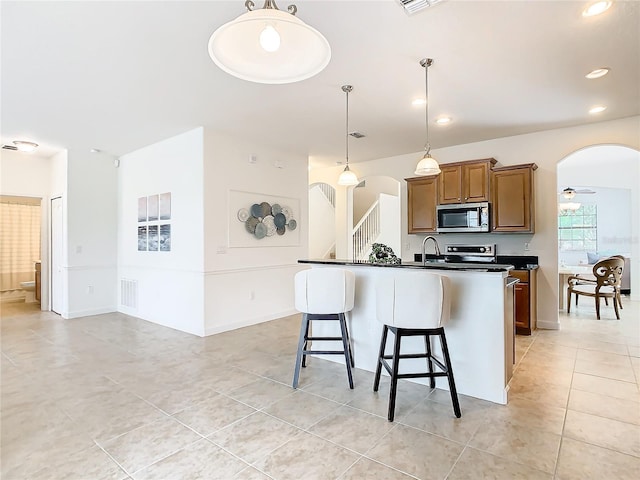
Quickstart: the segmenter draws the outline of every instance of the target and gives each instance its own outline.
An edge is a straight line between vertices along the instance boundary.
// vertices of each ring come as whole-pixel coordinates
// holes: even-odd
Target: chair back
[[[619,288],[624,267],[624,258],[620,256],[614,256],[601,260],[595,264],[592,271],[597,283],[597,291],[602,287],[609,286]]]
[[[355,274],[349,270],[329,267],[307,269],[297,273],[294,278],[295,290],[295,308],[300,312],[312,314],[321,314],[344,313],[352,310],[354,306],[355,290]]]
[[[448,277],[422,271],[415,271],[399,270],[385,275],[378,279],[376,286],[376,296],[377,318],[379,322],[393,327],[424,329],[441,327],[448,321],[450,312],[450,281]]]

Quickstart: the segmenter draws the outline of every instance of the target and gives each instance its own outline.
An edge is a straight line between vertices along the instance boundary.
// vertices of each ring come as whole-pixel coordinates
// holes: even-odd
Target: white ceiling
[[[207,42],[214,29],[244,12],[244,0],[225,1],[1,2],[2,143],[25,138],[53,148],[83,149],[98,148],[117,156],[199,126],[253,139],[270,146],[309,156],[313,165],[332,165],[344,159],[345,133],[345,98],[340,86],[349,83],[355,87],[350,96],[350,129],[366,133],[365,139],[350,139],[350,160],[355,162],[419,151],[424,146],[424,107],[412,107],[411,100],[424,96],[424,71],[418,61],[427,56],[435,59],[429,71],[430,119],[449,114],[455,121],[444,128],[431,123],[430,135],[433,148],[636,115],[640,114],[640,2],[616,1],[611,9],[600,17],[582,18],[587,1],[446,1],[408,17],[397,0],[359,1],[297,0],[298,17],[323,32],[332,47],[332,60],[325,70],[311,79],[288,85],[261,85],[237,79],[221,71],[208,57]],[[608,66],[612,73],[596,81],[583,78],[591,69]],[[586,112],[596,103],[609,106],[605,112],[594,117]],[[278,0],[283,10],[289,2]]]

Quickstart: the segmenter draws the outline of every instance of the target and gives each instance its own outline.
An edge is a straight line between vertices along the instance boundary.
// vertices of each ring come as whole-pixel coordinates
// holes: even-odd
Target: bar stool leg
[[[293,387],[295,390],[298,386],[299,376],[301,364],[302,362],[303,352],[306,348],[306,341],[308,329],[309,321],[308,314],[304,313],[302,319],[299,339],[294,373],[293,382]]]
[[[439,334],[441,345],[447,371],[447,377],[449,385],[451,397],[453,405],[455,416],[460,419],[461,415],[460,407],[454,380],[453,372],[450,358],[444,330],[442,330]]]
[[[339,313],[339,321],[341,329],[342,335],[342,340],[345,358],[345,362],[347,370],[348,378],[350,389],[354,388],[351,368],[352,366],[352,360],[350,350],[348,335],[345,317],[345,313]]]
[[[305,333],[303,350],[302,359],[302,367],[305,368],[306,366],[306,362],[307,354],[303,352],[310,350],[309,339],[308,341],[309,335],[309,331],[311,327],[311,319],[307,313],[307,319]]]
[[[399,366],[401,341],[402,335],[402,329],[396,328],[392,330],[395,335],[393,358],[393,363],[391,375],[390,393],[388,415],[388,421],[392,422],[394,419],[396,398]]]
[[[383,357],[384,355],[386,345],[388,330],[388,326],[383,324],[383,329],[380,346],[377,366],[374,381],[373,391],[376,392],[378,391],[381,373]]]
[[[429,334],[425,334],[424,338],[425,340],[425,344],[427,356],[428,369],[430,376],[430,388],[435,389],[436,385],[435,377],[433,375],[433,364],[432,359],[431,342],[431,338]]]

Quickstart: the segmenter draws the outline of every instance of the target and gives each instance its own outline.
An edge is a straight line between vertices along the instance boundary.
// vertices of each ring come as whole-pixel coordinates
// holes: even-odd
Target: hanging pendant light
[[[342,85],[342,91],[346,93],[346,165],[344,171],[340,174],[337,184],[343,186],[350,186],[357,185],[359,181],[356,174],[349,169],[349,99],[349,94],[354,88],[350,85]]]
[[[236,19],[221,26],[210,37],[208,48],[212,60],[224,71],[241,79],[258,83],[273,84],[282,84],[300,81],[314,76],[325,68],[331,57],[331,48],[325,37],[315,29],[296,17],[297,9],[296,5],[289,5],[286,12],[279,10],[274,0],[265,0],[263,8],[254,10],[255,5],[252,0],[246,0],[245,5],[248,11]]]
[[[428,92],[428,67],[432,65],[434,59],[425,59],[420,60],[420,64],[425,70],[425,132],[426,136],[425,147],[425,153],[423,157],[418,163],[415,171],[415,175],[423,176],[439,174],[441,171],[437,161],[430,154],[431,147],[429,141],[428,126],[429,128],[428,115],[428,107],[429,103]]]

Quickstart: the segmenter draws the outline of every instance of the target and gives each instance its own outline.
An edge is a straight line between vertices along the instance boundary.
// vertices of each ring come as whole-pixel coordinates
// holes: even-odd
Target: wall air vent
[[[399,0],[405,10],[407,14],[411,15],[430,6],[440,3],[445,0]]]
[[[133,309],[137,309],[138,297],[138,284],[137,280],[133,280],[122,278],[120,280],[120,304],[123,306],[128,307]]]
[[[349,135],[355,138],[359,139],[365,137],[365,136],[363,133],[356,131],[352,132],[350,132]]]
[[[18,150],[16,146],[3,144],[1,148],[4,149],[15,151],[17,151]]]

